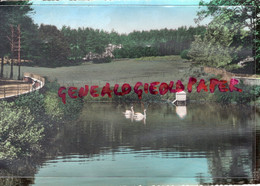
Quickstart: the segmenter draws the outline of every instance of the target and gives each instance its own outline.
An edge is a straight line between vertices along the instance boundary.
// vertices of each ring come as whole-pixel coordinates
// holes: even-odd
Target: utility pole
[[[7,37],[10,42],[11,50],[11,66],[10,79],[14,78],[13,77],[13,70],[14,56],[14,52],[17,52],[18,69],[18,81],[20,78],[20,69],[21,63],[20,65],[21,61],[21,36],[20,23],[17,27],[17,33],[15,36],[14,29],[13,25],[10,25],[11,29],[11,38]]]
[[[18,80],[20,80],[20,69],[21,63],[20,65],[21,61],[21,55],[20,57],[21,49],[21,37],[20,24],[19,24],[17,28],[18,36],[17,35],[18,39]]]
[[[11,53],[11,66],[10,79],[14,78],[13,77],[13,59],[14,45],[14,30],[13,25],[10,25],[11,31],[11,38],[7,36],[8,40],[10,41]]]

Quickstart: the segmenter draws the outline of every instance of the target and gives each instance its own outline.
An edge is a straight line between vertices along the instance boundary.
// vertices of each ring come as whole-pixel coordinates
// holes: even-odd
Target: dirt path
[[[0,99],[14,96],[18,95],[23,94],[30,91],[32,88],[32,83],[27,83],[21,80],[0,80]]]

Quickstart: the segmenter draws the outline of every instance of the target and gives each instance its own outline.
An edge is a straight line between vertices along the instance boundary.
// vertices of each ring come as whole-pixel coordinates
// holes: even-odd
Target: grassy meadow
[[[48,78],[51,81],[56,79],[60,85],[71,86],[73,85],[78,87],[86,85],[96,85],[103,86],[108,82],[112,86],[116,83],[120,84],[127,83],[134,85],[138,81],[150,83],[155,81],[164,82],[182,80],[183,82],[187,82],[189,77],[189,72],[191,69],[191,62],[180,58],[180,56],[159,56],[155,57],[144,57],[140,58],[130,59],[113,60],[112,62],[108,63],[95,64],[91,62],[86,62],[78,66],[60,67],[55,68],[35,67],[22,66],[21,69],[22,74],[26,72],[34,73]],[[10,73],[10,65],[5,65],[5,70],[4,74],[7,75]],[[14,77],[17,77],[17,65],[14,68]],[[193,71],[198,67],[193,67]]]

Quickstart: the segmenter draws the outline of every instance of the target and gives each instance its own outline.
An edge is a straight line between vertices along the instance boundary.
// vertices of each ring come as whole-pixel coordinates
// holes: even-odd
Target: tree
[[[260,67],[259,56],[256,52],[260,49],[254,46],[258,46],[259,41],[259,37],[257,38],[255,37],[260,35],[256,28],[259,23],[259,19],[257,19],[257,14],[259,17],[260,9],[260,2],[257,0],[232,0],[228,1],[216,0],[211,0],[210,2],[206,2],[202,0],[199,5],[207,8],[198,12],[198,17],[195,22],[199,22],[205,18],[211,16],[215,18],[220,17],[223,19],[221,24],[225,24],[228,28],[233,27],[230,31],[235,31],[239,35],[241,34],[238,32],[248,29],[248,37],[244,37],[242,41],[242,47],[246,48],[251,47],[253,55],[257,59],[257,64],[258,74]],[[233,39],[233,44],[238,43],[238,39],[237,41],[235,36]],[[246,42],[250,37],[251,43]]]
[[[56,26],[48,25],[44,25],[42,24],[39,29],[39,36],[42,41],[41,52],[41,57],[39,61],[37,62],[46,65],[50,67],[56,66],[60,66],[66,63],[67,62],[70,51],[69,45],[61,31],[56,28]]]
[[[206,6],[206,10],[202,10],[197,13],[198,17],[196,20],[197,22],[200,21],[209,16],[217,17],[224,14],[228,15],[232,15],[232,16],[229,21],[230,24],[238,24],[240,28],[244,28],[247,27],[251,30],[255,30],[256,17],[258,11],[259,13],[259,6],[260,4],[258,0],[231,0],[227,1],[219,0],[211,0],[210,2],[206,2],[202,0],[201,0],[199,4],[201,6]]]
[[[35,61],[39,60],[39,59],[41,56],[41,44],[42,44],[39,34],[38,26],[34,24],[32,19],[28,17],[25,17],[21,22],[21,32],[22,30],[21,37],[21,53],[22,59],[25,59]]]
[[[24,25],[27,24],[28,26],[28,23],[33,24],[32,20],[28,15],[28,13],[32,11],[32,8],[30,7],[30,3],[26,1],[19,1],[15,2],[1,2],[0,13],[1,26],[0,31],[1,32],[0,37],[0,56],[3,60],[3,57],[9,55],[13,55],[10,48],[11,48],[10,43],[7,37],[8,35],[10,39],[11,27],[15,28],[14,29],[14,32],[16,32],[16,28],[18,24],[22,24],[21,25],[22,36],[27,27]],[[12,77],[13,67],[13,61],[12,59],[10,78],[14,78]],[[3,61],[2,59],[1,68],[1,78],[3,75]]]
[[[243,42],[248,34],[248,32],[239,28],[236,28],[236,24],[229,25],[225,24],[225,20],[229,20],[229,15],[224,14],[216,17],[213,20],[208,26],[207,30],[203,38],[199,37],[196,37],[194,42],[191,44],[191,48],[189,52],[189,56],[195,61],[203,64],[208,66],[219,67],[223,67],[229,64],[235,60],[239,60],[239,54],[244,44],[240,45],[242,40]],[[239,40],[240,42],[236,41]]]
[[[8,31],[8,27],[5,22],[6,21],[8,16],[7,11],[5,11],[5,7],[1,6],[0,7],[0,20],[1,24],[0,31],[0,53],[1,63],[1,67],[0,78],[4,77],[3,76],[4,64],[4,56],[8,54],[9,52],[10,45],[6,36],[7,36]]]
[[[256,46],[255,44],[256,48],[256,58],[255,56],[256,60],[256,73],[260,74],[260,18],[257,19],[256,28],[256,33],[255,42]],[[258,11],[257,12],[259,17],[260,12],[259,9],[259,5],[258,7]]]

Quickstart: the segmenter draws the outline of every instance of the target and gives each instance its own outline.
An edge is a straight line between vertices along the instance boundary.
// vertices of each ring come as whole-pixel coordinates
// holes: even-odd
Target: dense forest
[[[116,58],[133,58],[146,56],[169,55],[178,55],[184,50],[189,48],[191,44],[194,39],[194,35],[202,35],[206,32],[206,28],[202,26],[195,27],[181,27],[176,30],[170,29],[165,28],[160,30],[140,31],[134,31],[128,34],[120,34],[114,31],[110,32],[105,32],[101,30],[96,30],[89,28],[81,29],[83,28],[74,29],[64,26],[61,31],[61,35],[66,38],[65,39],[70,48],[70,52],[69,59],[73,60],[82,59],[88,52],[100,53],[104,52],[105,47],[109,44],[119,45],[120,43],[123,47],[121,49],[117,49],[113,52]],[[41,25],[40,29],[47,26]]]
[[[95,54],[102,54],[110,44],[123,46],[113,50],[113,58],[135,58],[147,56],[181,55],[183,57],[204,65],[216,67],[223,67],[237,63],[241,60],[249,56],[254,56],[257,61],[257,67],[259,72],[259,32],[255,29],[260,21],[256,19],[257,11],[259,14],[259,7],[256,1],[247,1],[233,0],[228,2],[224,2],[219,0],[215,0],[208,3],[201,1],[199,5],[207,7],[207,9],[198,11],[197,23],[209,16],[213,17],[212,21],[206,26],[188,27],[181,27],[177,29],[167,29],[144,31],[134,31],[128,34],[120,34],[115,31],[108,32],[101,30],[90,28],[81,28],[73,29],[68,26],[64,26],[60,29],[53,25],[36,25],[28,14],[32,11],[31,4],[23,1],[13,2],[2,2],[0,9],[0,20],[2,24],[0,28],[0,58],[2,58],[1,71],[1,76],[3,76],[3,57],[16,58],[15,53],[11,51],[9,38],[11,37],[10,24],[16,29],[19,24],[21,27],[21,58],[25,60],[30,60],[32,65],[54,67],[68,65],[73,65],[82,62],[84,57],[91,52]],[[109,62],[111,57],[102,57],[98,62]],[[8,5],[27,5],[25,6],[6,6]],[[241,5],[234,8],[233,5]]]

